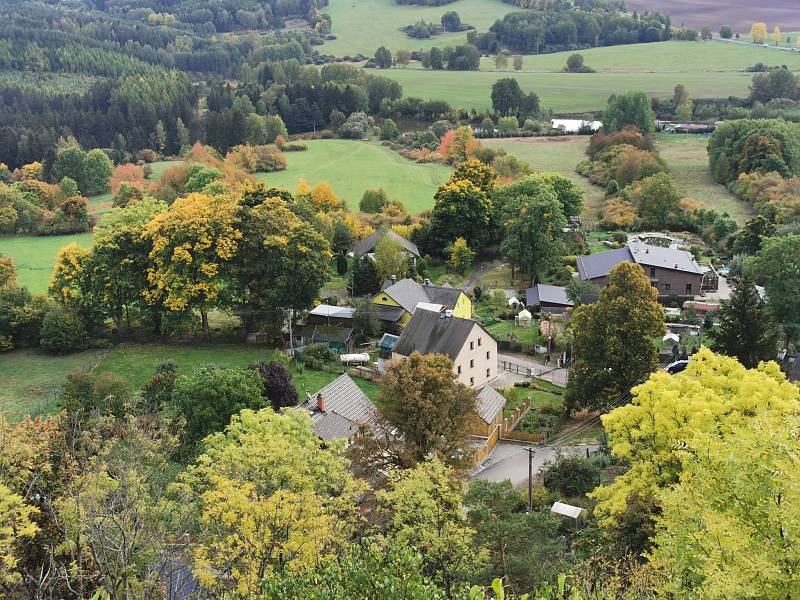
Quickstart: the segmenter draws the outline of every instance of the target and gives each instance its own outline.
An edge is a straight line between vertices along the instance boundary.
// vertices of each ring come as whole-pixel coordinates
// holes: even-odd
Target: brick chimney
[[[326,400],[320,392],[317,396],[316,400],[317,404],[317,410],[320,412],[326,412]]]

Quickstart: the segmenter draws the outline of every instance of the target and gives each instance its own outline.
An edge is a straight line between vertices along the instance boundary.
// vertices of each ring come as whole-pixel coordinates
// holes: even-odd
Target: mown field
[[[458,45],[466,42],[466,32],[449,33],[426,40],[418,40],[409,37],[398,28],[423,20],[438,23],[445,12],[453,10],[458,12],[463,23],[470,24],[484,31],[498,19],[516,8],[499,0],[460,0],[456,3],[435,7],[425,7],[396,4],[394,0],[331,0],[324,11],[332,16],[332,32],[338,38],[319,47],[320,53],[342,55],[361,53],[371,56],[379,46],[385,46],[393,52],[398,49],[418,50],[438,46]]]
[[[393,68],[376,72],[401,82],[405,95],[445,100],[455,107],[484,110],[491,107],[490,97],[492,85],[498,78],[515,77],[525,92],[535,91],[539,96],[543,106],[559,114],[577,113],[603,110],[609,95],[622,91],[640,89],[655,97],[669,98],[678,83],[684,84],[694,98],[713,98],[748,95],[753,74],[743,70],[759,61],[785,65],[800,72],[800,53],[765,54],[764,49],[714,42],[664,42],[582,50],[586,65],[596,69],[597,73],[577,74],[558,72],[564,66],[569,52],[525,57],[523,71],[496,71],[492,59],[483,59],[481,71],[459,72],[424,70],[417,64],[404,68]]]
[[[48,287],[56,255],[63,246],[73,242],[85,247],[91,246],[91,233],[86,233],[58,236],[21,236],[0,238],[0,254],[13,258],[17,271],[17,279],[20,284],[29,288],[32,293],[45,293]]]
[[[383,188],[390,198],[402,202],[409,213],[418,213],[433,206],[433,197],[437,187],[449,177],[451,168],[436,164],[418,164],[404,158],[387,148],[377,143],[343,140],[312,140],[307,151],[286,153],[288,168],[281,172],[258,174],[257,178],[273,186],[296,192],[298,180],[302,177],[312,185],[320,181],[327,181],[338,195],[345,200],[349,209],[356,210],[364,190]]]

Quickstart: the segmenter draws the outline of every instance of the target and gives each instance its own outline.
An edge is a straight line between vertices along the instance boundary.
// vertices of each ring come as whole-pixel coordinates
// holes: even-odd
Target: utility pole
[[[535,452],[535,447],[525,447],[524,449],[528,454],[528,506],[527,511],[528,513],[532,512],[532,493],[533,471],[532,467],[533,463],[533,459]]]

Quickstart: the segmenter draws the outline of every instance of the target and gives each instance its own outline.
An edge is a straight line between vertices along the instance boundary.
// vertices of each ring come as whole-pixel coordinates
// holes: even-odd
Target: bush
[[[337,361],[338,357],[337,353],[326,344],[313,344],[304,348],[303,355],[307,366],[314,368],[309,363],[309,359],[317,362],[323,365],[331,364]]]
[[[544,486],[549,490],[556,492],[566,497],[581,497],[595,488],[598,484],[601,473],[601,469],[589,459],[579,456],[559,456],[555,463],[548,461],[540,469],[539,474],[542,478]]]
[[[362,139],[367,136],[371,128],[368,116],[363,112],[355,112],[350,115],[342,126],[338,130],[338,135],[343,138],[350,139]]]
[[[66,354],[86,349],[86,332],[84,324],[79,315],[62,307],[56,307],[47,312],[43,320],[40,333],[40,345],[46,350],[54,354]]]
[[[127,381],[113,373],[96,374],[91,371],[77,369],[68,374],[58,403],[58,407],[72,413],[87,415],[92,413],[107,414],[120,418],[125,414],[127,405],[132,401],[132,390]]]
[[[269,400],[273,409],[277,411],[284,407],[290,407],[298,405],[298,396],[297,391],[292,382],[292,376],[284,365],[278,363],[273,361],[268,363],[263,362],[251,365],[248,368],[257,372],[261,378],[264,388],[264,394]]]
[[[141,390],[142,410],[146,413],[156,413],[170,401],[176,378],[176,374],[177,368],[175,364],[167,362],[157,366],[155,372]]]
[[[383,189],[379,189],[375,190],[366,190],[363,195],[359,204],[360,211],[375,214],[380,213],[382,209],[388,202],[388,197],[386,193]]]

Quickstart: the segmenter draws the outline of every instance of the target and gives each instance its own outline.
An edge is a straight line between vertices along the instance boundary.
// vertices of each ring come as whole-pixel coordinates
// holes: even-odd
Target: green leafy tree
[[[350,304],[354,310],[353,317],[353,329],[358,339],[365,340],[379,335],[381,331],[381,322],[378,317],[378,307],[374,304],[369,296],[351,299]]]
[[[453,270],[458,273],[464,274],[472,267],[476,254],[467,244],[464,238],[458,237],[453,243],[450,248],[449,255],[448,266]]]
[[[768,220],[762,215],[757,215],[746,222],[742,229],[735,234],[733,241],[732,250],[738,254],[754,255],[760,250],[764,239],[773,236],[776,230],[775,225]]]
[[[359,210],[362,212],[374,214],[380,213],[383,208],[389,201],[389,199],[385,191],[381,188],[376,190],[366,190],[363,194],[359,204]]]
[[[606,109],[603,114],[603,128],[605,132],[610,133],[621,131],[626,127],[631,125],[637,128],[641,133],[652,134],[655,130],[655,114],[652,109],[650,100],[644,91],[632,91],[620,94],[614,94],[609,97]]]
[[[591,299],[598,297],[601,289],[590,282],[579,279],[573,279],[566,287],[566,294],[569,300],[577,307],[585,303],[586,298]]]
[[[444,252],[445,248],[458,237],[463,237],[471,248],[479,250],[492,238],[492,203],[485,192],[468,180],[457,180],[444,183],[438,189],[434,197],[435,202],[431,217],[430,236],[439,253]]]
[[[449,181],[467,180],[486,193],[492,193],[497,175],[493,167],[478,160],[471,158],[459,164],[458,164]]]
[[[434,459],[409,470],[395,472],[391,475],[389,490],[378,492],[379,507],[388,515],[388,535],[398,543],[412,547],[422,555],[425,573],[444,588],[449,597],[453,596],[459,583],[465,581],[470,571],[481,566],[485,559],[485,553],[475,549],[473,541],[476,532],[468,523],[461,508],[463,484],[455,478],[453,473],[438,460]]]
[[[461,26],[461,19],[459,15],[456,11],[447,11],[442,15],[441,19],[441,23],[445,31],[451,31],[456,32],[460,30]]]
[[[404,278],[408,273],[409,269],[409,263],[408,252],[400,242],[388,235],[384,235],[376,245],[374,255],[378,275],[381,280],[393,277],[400,279]]]
[[[761,251],[746,261],[745,272],[765,286],[767,297],[767,305],[778,322],[783,325],[785,332],[795,340],[800,334],[800,326],[797,319],[800,314],[800,258],[800,234],[779,237],[764,238]]]
[[[516,78],[509,77],[499,79],[493,84],[491,93],[492,107],[495,112],[501,115],[517,114],[523,102],[524,95]]]
[[[67,354],[81,350],[86,347],[86,329],[83,321],[78,314],[66,307],[53,307],[44,317],[41,328],[39,344],[46,350],[54,354]]]
[[[665,228],[672,217],[674,217],[679,209],[679,202],[682,197],[673,178],[668,173],[660,173],[643,179],[626,188],[622,195],[638,209],[639,216],[645,226],[655,228]]]
[[[779,331],[775,326],[764,302],[761,298],[752,279],[744,277],[736,284],[729,300],[723,301],[716,319],[717,327],[710,333],[714,341],[713,350],[737,358],[745,367],[754,368],[759,362],[775,359],[778,343]]]
[[[390,51],[386,47],[380,46],[373,57],[378,68],[387,68],[391,67],[392,63],[392,56]]]
[[[436,70],[444,70],[444,55],[442,50],[438,47],[434,47],[429,50],[428,59],[431,69]]]
[[[615,267],[608,276],[608,286],[602,290],[596,303],[579,307],[574,312],[572,325],[574,358],[568,381],[565,398],[569,410],[581,407],[601,408],[645,379],[658,366],[658,356],[652,337],[663,335],[665,330],[662,311],[657,299],[657,292],[639,265],[625,262]]]
[[[393,140],[397,138],[400,134],[396,124],[390,119],[385,119],[381,125],[380,134],[381,139],[388,140]]]
[[[547,489],[567,497],[581,497],[595,488],[600,481],[601,469],[588,458],[578,455],[558,456],[554,462],[546,461],[539,472],[542,482]]]
[[[495,57],[495,68],[499,70],[503,70],[508,67],[509,63],[510,52],[506,49],[502,49],[498,51]]]
[[[521,71],[521,70],[523,66],[523,57],[520,55],[515,55],[513,58],[513,67],[515,71]]]
[[[86,153],[80,148],[76,146],[69,146],[58,151],[52,169],[52,176],[54,181],[61,181],[64,177],[68,177],[77,183],[79,188],[85,192],[86,189],[84,165],[86,158]]]
[[[84,194],[92,196],[102,194],[109,190],[109,183],[113,170],[113,164],[103,150],[95,149],[86,154],[83,166],[82,190]]]
[[[351,279],[350,283],[351,293],[354,297],[376,294],[380,289],[381,285],[381,279],[376,266],[375,261],[370,257],[365,255],[360,259],[356,260],[351,271]]]
[[[731,39],[733,36],[733,31],[731,27],[729,26],[722,26],[719,33],[721,38],[726,39]]]

